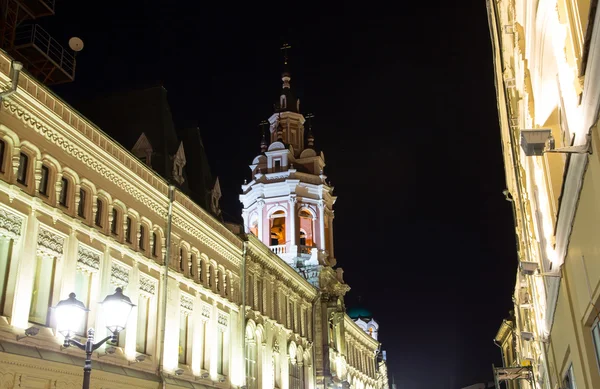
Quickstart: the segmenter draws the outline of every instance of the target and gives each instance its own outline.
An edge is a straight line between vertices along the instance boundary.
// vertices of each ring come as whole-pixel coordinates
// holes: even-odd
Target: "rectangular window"
[[[12,252],[12,240],[1,236],[0,241],[0,314],[4,314],[4,308],[9,275],[10,271],[11,260]]]
[[[224,348],[223,350],[224,344],[224,331],[223,331],[219,329],[217,331],[217,374],[223,374],[223,354]]]
[[[128,243],[132,243],[131,236],[132,219],[128,216],[127,215],[126,224],[126,242]]]
[[[187,355],[188,333],[188,325],[189,320],[188,316],[182,311],[180,314],[180,318],[179,341],[179,364],[187,364]]]
[[[39,188],[39,193],[45,196],[48,196],[48,185],[49,173],[49,169],[46,165],[42,165],[41,172],[41,178]]]
[[[574,378],[573,366],[571,364],[568,369],[564,377],[562,387],[565,389],[577,389],[577,387]]]
[[[20,153],[19,165],[17,173],[17,182],[25,186],[27,186],[28,163],[28,157],[25,153]]]
[[[60,205],[67,207],[67,202],[69,187],[68,189],[69,183],[68,179],[63,177],[61,180],[61,190],[59,198],[59,201]]]
[[[4,173],[5,171],[4,167],[5,153],[6,143],[2,140],[0,140],[0,173]]]
[[[52,257],[38,255],[35,260],[33,287],[29,316],[29,321],[41,325],[47,325],[49,322],[48,317],[49,309],[52,299],[53,283],[55,272],[55,259]]]
[[[96,203],[97,207],[95,219],[95,225],[99,227],[102,227],[102,218],[103,208],[103,204],[102,200],[99,199],[98,198]]]
[[[78,269],[75,275],[75,281],[74,292],[76,295],[76,299],[84,303],[85,306],[89,308],[89,301],[91,286],[91,274]],[[77,332],[78,335],[82,336],[86,336],[87,324],[87,314],[86,317],[81,324],[81,326]]]
[[[596,354],[597,359],[599,368],[600,370],[600,321],[596,321],[592,328],[592,337],[594,345],[594,349]]]
[[[138,301],[138,317],[137,321],[136,344],[136,351],[139,353],[146,354],[147,348],[148,317],[149,311],[149,306],[150,300],[143,296],[139,296]]]
[[[84,189],[80,189],[80,196],[78,208],[78,216],[84,218],[85,218],[86,197],[87,194],[85,190]]]
[[[279,160],[275,160],[274,163],[275,171],[280,171],[281,169],[281,161]]]
[[[155,257],[157,257],[157,249],[158,251],[157,244],[157,235],[154,231],[153,233],[153,238],[152,255]]]
[[[142,224],[140,224],[140,229],[139,246],[140,250],[145,251],[145,226]]]
[[[117,235],[118,211],[114,208],[113,207],[112,214],[111,232],[113,235]]]

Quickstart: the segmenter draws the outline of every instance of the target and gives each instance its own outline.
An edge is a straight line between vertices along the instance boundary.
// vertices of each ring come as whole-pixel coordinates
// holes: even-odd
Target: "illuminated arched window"
[[[247,385],[247,389],[256,389],[257,385],[257,370],[256,366],[257,362],[257,354],[256,339],[252,332],[248,327],[246,331],[245,350],[246,377]]]
[[[314,245],[314,223],[312,214],[307,210],[303,208],[298,214],[300,222],[300,245],[304,246],[313,247]]]
[[[273,213],[270,217],[270,231],[271,245],[286,245],[286,216],[285,212],[280,210]]]
[[[257,237],[258,237],[258,216],[255,214],[253,214],[250,219],[249,228],[250,232]]]

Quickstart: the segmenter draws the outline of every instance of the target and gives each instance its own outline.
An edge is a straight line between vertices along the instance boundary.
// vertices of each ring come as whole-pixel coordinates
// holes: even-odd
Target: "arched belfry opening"
[[[284,245],[286,244],[286,215],[283,209],[272,213],[269,219],[270,225],[270,242],[271,246]]]
[[[300,240],[299,242],[301,246],[314,247],[314,216],[307,209],[303,209],[298,213],[299,219],[300,235],[299,233]]]

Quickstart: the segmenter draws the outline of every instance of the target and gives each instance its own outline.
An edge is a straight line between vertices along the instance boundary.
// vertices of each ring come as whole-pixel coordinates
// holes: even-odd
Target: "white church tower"
[[[242,186],[242,193],[239,198],[243,205],[242,214],[246,233],[251,233],[316,286],[318,286],[318,270],[320,266],[335,266],[333,243],[333,205],[336,199],[324,173],[325,159],[322,152],[318,153],[314,148],[314,139],[311,129],[305,130],[305,118],[300,112],[300,101],[294,96],[290,85],[291,77],[289,72],[285,71],[282,76],[283,85],[275,112],[269,117],[270,141],[269,145],[264,134],[261,143],[261,153],[255,157],[250,167],[252,176],[252,180]]]

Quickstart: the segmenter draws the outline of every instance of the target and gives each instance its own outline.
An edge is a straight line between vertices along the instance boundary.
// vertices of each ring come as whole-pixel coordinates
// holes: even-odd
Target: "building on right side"
[[[600,90],[600,14],[597,0],[486,0],[493,53],[493,61],[506,181],[505,199],[511,204],[514,220],[518,261],[515,265],[514,314],[508,327],[504,321],[495,340],[510,339],[502,350],[511,354],[502,367],[493,367],[497,387],[587,389],[600,388],[600,137],[598,125]]]

